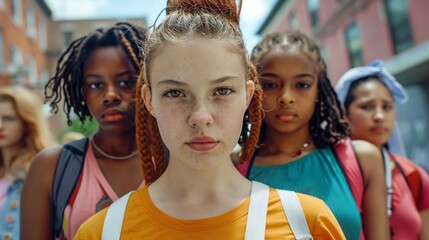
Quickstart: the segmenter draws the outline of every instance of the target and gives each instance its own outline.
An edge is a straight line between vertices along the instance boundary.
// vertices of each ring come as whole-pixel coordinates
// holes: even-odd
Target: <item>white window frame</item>
[[[11,4],[13,4],[14,8],[14,12],[12,12],[14,22],[18,25],[21,25],[22,23],[23,13],[22,4],[22,0],[11,0]]]
[[[28,68],[28,82],[30,86],[37,87],[38,81],[37,67],[37,63],[34,57],[35,56],[30,55],[28,59],[28,64],[27,62]]]
[[[27,7],[26,18],[26,23],[27,21],[26,27],[28,36],[32,39],[35,39],[36,37],[37,32],[36,27],[36,22],[35,13],[31,6],[29,6]]]
[[[39,20],[39,35],[38,33],[39,46],[42,51],[46,51],[47,49],[47,40],[48,42],[47,34],[47,30],[46,21],[44,17],[42,15]]]

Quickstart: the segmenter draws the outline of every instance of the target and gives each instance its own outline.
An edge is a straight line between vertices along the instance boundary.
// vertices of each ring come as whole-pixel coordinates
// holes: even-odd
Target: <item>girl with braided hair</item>
[[[359,239],[362,234],[368,239],[388,239],[386,205],[386,188],[382,180],[383,166],[380,152],[371,144],[361,141],[353,141],[352,146],[361,164],[360,169],[357,164],[351,175],[348,166],[355,154],[351,150],[347,155],[344,146],[351,143],[344,140],[348,135],[348,127],[343,117],[335,92],[328,79],[326,67],[316,44],[301,32],[280,32],[267,35],[257,45],[252,52],[251,59],[256,66],[263,91],[263,104],[264,118],[261,130],[259,148],[251,161],[238,165],[239,170],[250,179],[262,182],[278,189],[287,189],[311,195],[324,200],[339,221],[347,239]],[[354,186],[361,181],[357,188],[362,193],[356,197]],[[336,154],[347,158],[337,159]]]
[[[65,146],[46,149],[35,157],[24,186],[22,200],[21,235],[22,239],[72,239],[81,223],[128,192],[144,185],[144,179],[136,149],[134,115],[137,76],[141,66],[140,46],[146,39],[146,31],[126,23],[117,23],[114,27],[98,29],[74,41],[59,58],[55,74],[46,85],[45,94],[54,111],[58,111],[59,106],[63,101],[63,109],[67,116],[68,123],[71,124],[71,114],[76,115],[82,123],[87,119],[95,119],[99,127],[98,131],[92,136]],[[72,169],[78,170],[76,183],[72,177],[76,173]],[[68,185],[72,190],[66,193],[62,191]],[[76,168],[75,162],[84,162]],[[62,209],[60,202],[66,198]],[[82,148],[73,147],[82,144]]]
[[[75,239],[155,239],[300,239],[300,232],[291,229],[298,223],[292,216],[286,215],[279,197],[283,195],[265,185],[249,181],[238,173],[230,158],[230,154],[236,143],[240,142],[243,147],[242,159],[251,157],[258,139],[261,120],[261,92],[255,70],[247,56],[241,30],[238,25],[239,9],[233,0],[170,0],[167,9],[167,17],[149,36],[144,48],[144,62],[137,86],[142,91],[137,96],[136,124],[138,149],[143,165],[145,178],[148,185],[114,203],[108,209],[95,215],[80,227]],[[298,226],[308,228],[314,239],[344,239],[342,232],[331,212],[321,200],[306,195],[291,193],[298,204],[296,209],[290,201],[283,202],[286,207],[293,207],[286,214],[298,211],[303,221]],[[164,144],[169,152],[168,167],[164,163]]]

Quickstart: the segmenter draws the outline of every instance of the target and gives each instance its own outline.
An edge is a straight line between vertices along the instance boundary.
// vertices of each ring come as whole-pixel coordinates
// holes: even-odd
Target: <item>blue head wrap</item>
[[[349,70],[342,76],[335,87],[336,92],[339,100],[342,106],[344,106],[345,100],[349,92],[350,87],[352,83],[360,79],[373,76],[376,77],[383,82],[391,93],[395,102],[403,104],[408,100],[408,96],[401,84],[388,72],[386,68],[383,67],[383,61],[379,60],[375,60],[366,66],[356,67]],[[397,122],[395,120],[395,126],[391,136],[388,142],[390,152],[405,156],[405,150],[399,130]]]

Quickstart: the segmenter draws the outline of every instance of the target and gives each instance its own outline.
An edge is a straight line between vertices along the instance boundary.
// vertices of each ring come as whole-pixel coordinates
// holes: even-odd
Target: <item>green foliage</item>
[[[78,119],[73,119],[72,121],[72,125],[70,126],[64,131],[60,134],[60,139],[68,132],[78,132],[84,134],[85,136],[89,136],[94,134],[98,129],[98,125],[95,121],[87,119],[83,125]]]

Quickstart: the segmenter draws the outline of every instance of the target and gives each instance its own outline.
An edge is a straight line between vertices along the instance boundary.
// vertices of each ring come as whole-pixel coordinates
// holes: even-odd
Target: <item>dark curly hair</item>
[[[140,52],[141,45],[146,39],[146,29],[140,28],[124,22],[120,22],[109,28],[100,28],[88,34],[73,41],[61,55],[57,62],[56,71],[54,75],[48,82],[45,87],[45,92],[46,102],[49,102],[53,112],[57,114],[60,102],[64,99],[63,106],[63,110],[67,116],[67,123],[71,125],[70,113],[73,111],[78,117],[83,124],[86,118],[92,118],[88,108],[84,99],[83,86],[83,69],[90,54],[96,49],[100,47],[119,46],[123,49],[136,71],[140,71],[142,58]]]
[[[344,118],[342,110],[336,94],[330,81],[327,75],[327,68],[325,63],[321,56],[319,48],[311,39],[304,34],[298,31],[290,32],[279,32],[266,35],[254,48],[251,55],[251,61],[257,66],[258,72],[262,69],[259,63],[264,56],[273,49],[280,48],[286,51],[293,47],[298,47],[309,59],[313,61],[317,68],[319,73],[318,78],[318,93],[317,100],[314,112],[310,120],[310,133],[316,146],[320,148],[331,145],[348,136],[349,131],[347,122]],[[262,124],[260,142],[262,143],[265,132],[265,123]]]

